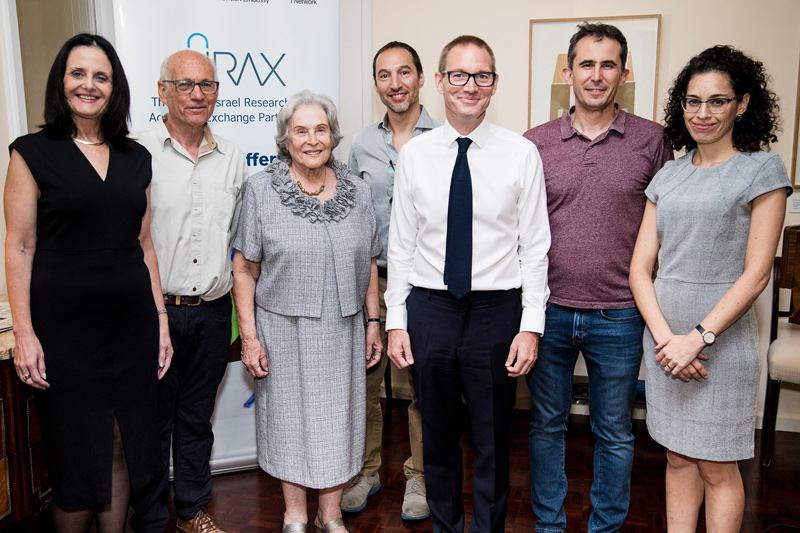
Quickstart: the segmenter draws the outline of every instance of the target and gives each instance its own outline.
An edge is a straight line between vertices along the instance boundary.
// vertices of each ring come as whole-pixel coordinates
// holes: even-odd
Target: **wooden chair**
[[[762,466],[769,467],[773,457],[775,430],[780,391],[782,382],[800,383],[800,340],[795,337],[778,338],[779,318],[787,317],[794,311],[791,297],[788,311],[781,311],[779,304],[780,288],[791,289],[793,284],[797,284],[800,280],[795,279],[795,261],[800,260],[797,253],[800,246],[800,226],[789,226],[784,229],[782,253],[782,257],[776,257],[773,267],[773,286],[772,313],[770,327],[770,345],[767,356],[768,364],[768,379],[762,426],[761,445]]]

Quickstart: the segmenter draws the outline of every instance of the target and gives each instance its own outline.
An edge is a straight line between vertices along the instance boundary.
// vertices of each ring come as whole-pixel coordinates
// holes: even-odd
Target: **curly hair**
[[[769,144],[778,141],[777,133],[780,129],[778,97],[768,86],[770,79],[762,63],[749,57],[742,52],[728,45],[718,45],[707,49],[691,59],[673,82],[665,109],[665,126],[664,135],[674,150],[690,150],[696,148],[697,144],[686,127],[681,102],[686,96],[689,82],[695,75],[713,72],[719,72],[727,77],[738,101],[746,94],[751,95],[745,112],[733,127],[733,145],[738,151],[751,152],[762,150],[769,150]]]

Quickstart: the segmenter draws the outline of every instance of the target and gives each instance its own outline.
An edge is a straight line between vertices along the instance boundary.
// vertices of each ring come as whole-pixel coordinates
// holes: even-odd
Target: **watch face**
[[[707,344],[713,344],[715,341],[715,335],[713,332],[709,331],[705,331],[702,335],[703,341]]]

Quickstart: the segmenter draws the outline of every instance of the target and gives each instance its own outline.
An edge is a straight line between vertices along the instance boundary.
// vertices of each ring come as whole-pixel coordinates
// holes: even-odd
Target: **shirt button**
[[[197,264],[195,263],[197,263],[197,259],[193,259],[193,263]]]
[[[193,287],[192,290],[194,292],[196,292],[197,288],[196,290],[196,287]]]

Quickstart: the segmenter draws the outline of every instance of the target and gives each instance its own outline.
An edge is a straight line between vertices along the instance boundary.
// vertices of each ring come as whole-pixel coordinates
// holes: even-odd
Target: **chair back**
[[[780,277],[780,288],[791,289],[795,271],[795,262],[797,259],[797,252],[800,247],[800,224],[793,226],[788,226],[784,228],[781,258]]]
[[[789,317],[794,312],[800,311],[800,301],[795,301],[795,298],[800,298],[800,259],[797,252],[800,248],[800,225],[784,227],[782,250],[781,256],[775,258],[773,269],[773,279],[772,312],[770,326],[770,344],[777,338],[779,317]],[[792,294],[790,298],[789,311],[780,311],[780,291],[782,289],[792,289]]]

